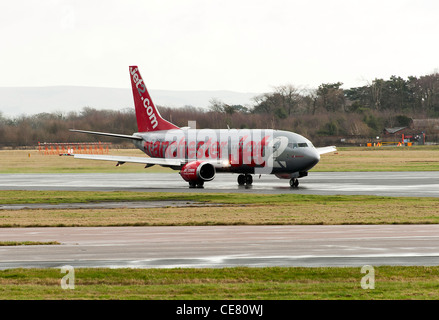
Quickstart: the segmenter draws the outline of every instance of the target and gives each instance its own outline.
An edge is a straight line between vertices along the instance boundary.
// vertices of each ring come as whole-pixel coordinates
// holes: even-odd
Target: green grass
[[[115,168],[116,162],[110,161],[79,160],[69,156],[49,155],[44,155],[36,150],[0,150],[0,174],[37,173],[53,173],[57,174],[64,173],[113,173],[117,172],[120,173],[147,172],[151,173],[172,172],[171,169],[158,166],[154,166],[145,171],[144,166],[138,164],[128,163]],[[130,156],[145,157],[145,154],[139,150],[129,149],[115,149],[110,151],[110,155],[117,156]]]
[[[362,147],[337,148],[337,152],[322,155],[321,160],[318,165],[311,170],[317,172],[357,172],[361,171],[370,172],[376,172],[391,171],[395,172],[412,171],[439,171],[439,146],[413,146],[411,147],[376,147],[372,148]]]
[[[181,299],[185,300],[196,299],[250,299],[281,300],[298,299],[303,300],[328,299],[333,300],[350,299],[439,299],[439,267],[375,267],[375,289],[361,289],[361,279],[366,275],[361,273],[360,268],[249,268],[245,267],[214,269],[75,269],[75,290],[61,289],[60,282],[63,275],[59,269],[13,269],[0,271],[0,299],[147,299],[164,300]]]
[[[199,202],[202,206],[147,208],[118,208],[32,209],[0,210],[0,227],[72,227],[125,226],[147,226],[238,225],[322,225],[365,224],[439,224],[439,212],[437,208],[437,198],[426,197],[416,198],[405,197],[355,196],[279,194],[272,195],[254,194],[223,194],[207,193],[203,194],[175,193],[112,192],[62,191],[1,191],[0,196],[0,204],[39,203],[60,203],[108,201],[141,201],[179,200],[185,203]]]
[[[0,204],[28,204],[45,203],[49,204],[72,203],[106,202],[141,201],[150,201],[171,200],[190,201],[211,203],[234,204],[292,204],[313,202],[314,203],[339,202],[357,202],[372,201],[376,202],[403,201],[419,201],[422,199],[428,202],[435,200],[430,198],[392,197],[352,195],[309,195],[287,194],[269,194],[271,195],[257,194],[215,193],[182,193],[160,192],[138,192],[112,191],[108,192],[102,191],[39,191],[17,190],[0,190]]]

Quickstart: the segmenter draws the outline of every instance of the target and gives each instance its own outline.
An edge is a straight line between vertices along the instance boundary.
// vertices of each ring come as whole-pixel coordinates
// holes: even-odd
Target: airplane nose
[[[315,149],[314,152],[315,159],[318,163],[320,160],[320,155]]]
[[[312,150],[308,156],[308,161],[310,169],[311,168],[315,166],[320,160],[320,155],[316,150]]]

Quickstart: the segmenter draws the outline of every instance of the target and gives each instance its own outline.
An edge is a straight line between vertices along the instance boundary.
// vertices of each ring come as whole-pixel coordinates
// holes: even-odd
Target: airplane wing
[[[125,163],[136,163],[148,165],[150,166],[155,165],[159,165],[167,167],[181,167],[187,163],[195,160],[179,159],[153,158],[147,157],[116,156],[104,155],[82,154],[65,154],[71,156],[72,156],[76,159],[98,160],[109,161],[113,161],[118,163],[118,165]],[[231,166],[229,161],[225,160],[215,159],[207,159],[202,161],[211,163],[215,168],[227,168]]]
[[[120,164],[126,163],[126,162],[143,164],[148,165],[153,165],[170,166],[170,167],[183,165],[185,162],[185,160],[177,159],[154,158],[144,157],[117,156],[102,155],[82,154],[75,154],[70,156],[72,156],[76,159],[98,160],[109,161],[114,161]]]
[[[316,148],[316,149],[320,155],[323,154],[332,152],[337,151],[337,150],[335,146],[330,146],[326,147]]]

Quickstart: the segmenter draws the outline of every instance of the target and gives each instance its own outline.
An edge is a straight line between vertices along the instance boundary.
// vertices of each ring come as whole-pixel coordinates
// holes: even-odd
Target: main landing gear
[[[249,174],[240,174],[237,179],[237,181],[240,186],[243,185],[252,185],[253,179],[251,175]]]
[[[291,187],[293,188],[297,188],[299,185],[299,180],[296,178],[291,178],[289,182]]]
[[[189,188],[204,188],[204,181],[190,181],[189,184]]]

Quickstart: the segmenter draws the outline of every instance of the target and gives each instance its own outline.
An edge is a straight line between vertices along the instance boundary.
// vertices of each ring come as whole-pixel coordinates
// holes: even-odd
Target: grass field
[[[302,300],[329,299],[439,299],[439,267],[374,267],[375,277],[374,289],[363,289],[360,282],[365,275],[361,273],[361,268],[249,268],[243,267],[215,269],[75,269],[74,290],[62,289],[60,283],[63,276],[59,269],[14,269],[0,271],[0,299],[151,299],[212,300],[242,299],[262,300],[281,300],[298,299]]]
[[[117,167],[115,162],[105,161],[79,160],[69,156],[49,155],[44,155],[36,150],[0,150],[0,173],[92,173],[96,172],[100,173],[125,172],[146,172],[143,165],[137,164],[127,163],[121,166]],[[128,156],[146,156],[140,150],[130,149],[114,149],[109,152],[110,155]],[[171,169],[154,166],[147,172],[172,172]]]
[[[412,147],[392,147],[370,148],[339,148],[338,152],[322,155],[320,163],[311,171],[435,171],[439,170],[439,146],[414,146]],[[156,165],[145,170],[143,165],[127,163],[115,168],[115,163],[106,161],[77,160],[72,157],[53,155],[42,155],[36,150],[0,150],[0,173],[77,173],[100,172],[176,172]],[[145,156],[140,150],[130,149],[112,149],[109,154],[124,156]]]
[[[364,148],[339,148],[338,152],[323,155],[319,163],[312,171],[330,172],[363,171],[435,171],[439,170],[439,146],[413,146],[411,147],[386,147]]]
[[[205,206],[176,208],[170,207],[133,209],[129,208],[109,209],[40,209],[0,210],[0,227],[43,227],[76,226],[146,226],[183,225],[298,225],[377,224],[439,224],[439,206],[436,198],[400,198],[369,196],[331,196],[284,194],[274,195],[244,194],[150,193],[134,192],[36,191],[1,191],[0,196],[0,204],[35,203],[77,203],[95,201],[128,201],[169,200],[192,201],[208,204]]]

